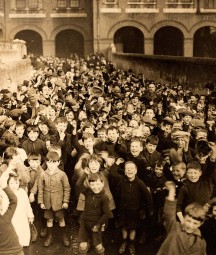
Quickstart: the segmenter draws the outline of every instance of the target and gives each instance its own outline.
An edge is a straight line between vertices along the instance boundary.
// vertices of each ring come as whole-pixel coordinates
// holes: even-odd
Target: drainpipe
[[[196,13],[199,14],[200,14],[200,0],[197,0],[197,4]]]
[[[4,42],[8,41],[7,40],[6,33],[6,27],[7,29],[6,24],[6,0],[3,0],[3,6],[4,20]]]
[[[100,4],[100,0],[97,0],[97,52],[100,52],[100,47],[99,42],[100,44],[99,40],[100,36],[100,10],[99,6]]]

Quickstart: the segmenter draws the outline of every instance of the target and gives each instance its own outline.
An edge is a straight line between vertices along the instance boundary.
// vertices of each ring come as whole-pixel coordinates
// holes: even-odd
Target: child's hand
[[[62,140],[63,141],[65,137],[65,132],[60,132],[59,134],[60,140]]]
[[[34,194],[32,193],[30,193],[29,198],[30,203],[33,203],[35,200]]]
[[[86,167],[85,166],[84,171],[88,176],[90,173],[90,171],[88,167]]]
[[[176,188],[175,183],[171,181],[167,181],[166,183],[165,181],[165,187],[169,190],[175,190]]]
[[[28,219],[29,223],[29,224],[33,224],[34,220],[34,218],[30,218]]]
[[[98,232],[99,230],[99,228],[96,224],[92,229],[93,232]]]
[[[124,159],[122,158],[117,158],[116,163],[115,161],[116,165],[121,165],[119,164],[124,163]]]
[[[68,209],[68,203],[63,203],[62,208],[64,209]]]
[[[43,203],[41,204],[40,205],[41,210],[42,209],[46,209],[45,205]]]

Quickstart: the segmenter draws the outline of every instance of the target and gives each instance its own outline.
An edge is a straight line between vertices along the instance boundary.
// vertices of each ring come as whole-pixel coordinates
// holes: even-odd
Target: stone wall
[[[32,68],[30,59],[25,58],[26,54],[26,46],[24,41],[20,40],[14,40],[13,43],[0,43],[0,90],[4,88],[4,89],[8,89],[13,92],[17,90],[17,85],[22,83],[24,79],[28,79],[32,76],[31,75]]]
[[[162,83],[167,82],[171,82],[177,84],[183,84],[189,87],[196,93],[203,93],[203,89],[205,84],[209,82],[216,82],[216,60],[208,58],[190,58],[182,57],[160,56],[151,56],[139,54],[118,53],[114,52],[108,54],[111,61],[113,61],[117,69],[123,69],[125,70],[132,69],[135,74],[143,73],[146,78],[154,80]]]

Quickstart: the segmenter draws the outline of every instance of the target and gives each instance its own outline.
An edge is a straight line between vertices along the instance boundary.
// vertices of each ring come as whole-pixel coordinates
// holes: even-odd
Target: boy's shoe
[[[135,248],[133,243],[129,245],[129,254],[132,255],[136,255],[136,253]]]
[[[45,237],[47,234],[47,228],[45,227],[46,228],[42,228],[40,232],[40,237]]]
[[[64,246],[69,247],[70,246],[70,242],[66,234],[63,234],[62,239]]]
[[[125,253],[127,245],[127,242],[126,241],[122,243],[119,249],[119,254],[121,254]]]
[[[53,241],[53,235],[51,234],[49,234],[44,242],[44,246],[47,247],[49,247]]]

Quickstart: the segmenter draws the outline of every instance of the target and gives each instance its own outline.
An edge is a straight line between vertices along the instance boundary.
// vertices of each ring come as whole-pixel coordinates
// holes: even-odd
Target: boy
[[[191,161],[191,162],[187,164],[187,168],[186,175],[187,179],[184,184],[181,188],[178,195],[177,200],[177,215],[181,223],[185,220],[184,219],[182,212],[187,205],[193,202],[199,203],[203,206],[209,201],[212,195],[214,186],[213,185],[213,178],[212,180],[213,169],[208,169],[208,174],[202,175],[202,171],[201,166],[198,162],[194,161]]]
[[[202,206],[196,203],[189,204],[185,209],[184,221],[182,224],[176,221],[176,209],[175,192],[176,192],[174,183],[170,181],[166,182],[166,187],[169,192],[165,202],[164,211],[164,225],[167,232],[167,236],[165,240],[162,244],[156,255],[164,255],[162,254],[171,255],[189,254],[206,255],[206,244],[204,240],[201,236],[199,228],[204,221],[205,217],[205,212]]]
[[[111,216],[111,213],[109,209],[109,200],[104,190],[104,183],[98,173],[93,173],[88,176],[89,187],[87,188],[83,186],[82,192],[85,196],[85,208],[83,212],[80,217],[80,225],[78,237],[79,243],[79,254],[87,255],[88,249],[88,242],[91,236],[97,254],[104,255],[105,250],[102,243],[102,227],[108,220]]]
[[[151,135],[147,138],[146,143],[146,145],[142,153],[146,160],[147,164],[147,169],[149,170],[154,169],[155,165],[155,162],[160,159],[161,155],[158,151],[156,151],[157,146],[159,141],[158,137],[153,135]]]
[[[141,209],[145,209],[149,217],[153,215],[153,204],[151,195],[143,181],[137,177],[137,167],[134,162],[128,161],[125,163],[124,168],[125,175],[118,174],[118,169],[120,164],[124,162],[123,158],[118,158],[115,163],[111,166],[110,171],[110,179],[113,178],[116,183],[116,192],[119,196],[119,206],[118,223],[122,230],[122,244],[119,249],[119,253],[122,254],[126,251],[126,248],[129,240],[129,253],[132,255],[136,255],[134,244],[136,233],[137,227],[139,227],[141,223],[139,214]],[[142,207],[144,203],[144,208]]]
[[[27,156],[30,153],[36,153],[41,154],[42,158],[42,162],[47,152],[46,143],[38,138],[39,134],[39,130],[38,126],[36,126],[32,125],[27,128],[27,132],[28,138],[27,140],[23,142],[22,147],[26,152]]]
[[[47,221],[47,229],[48,235],[44,243],[44,247],[49,247],[53,240],[53,222],[55,217],[58,221],[62,234],[63,242],[64,246],[69,247],[70,243],[65,233],[65,228],[64,209],[68,208],[69,199],[70,195],[70,187],[67,176],[66,176],[65,172],[61,171],[58,167],[60,163],[60,158],[58,153],[53,151],[49,151],[46,157],[47,169],[40,175],[38,183],[38,202],[40,205],[41,209],[44,209],[44,217]]]
[[[8,167],[2,174],[0,178],[0,234],[1,238],[0,243],[0,254],[9,254],[20,255],[24,255],[24,253],[22,247],[19,243],[19,241],[16,233],[11,221],[17,206],[17,198],[13,191],[9,188],[7,183],[10,175],[18,176],[10,169]],[[5,213],[4,211],[4,207],[3,206],[5,197],[5,193],[9,200],[9,206]]]

